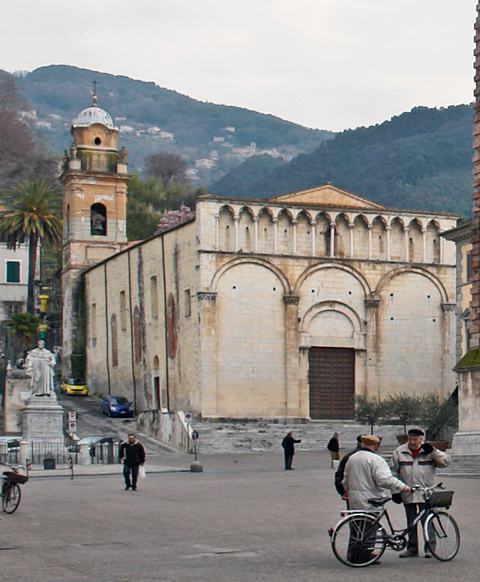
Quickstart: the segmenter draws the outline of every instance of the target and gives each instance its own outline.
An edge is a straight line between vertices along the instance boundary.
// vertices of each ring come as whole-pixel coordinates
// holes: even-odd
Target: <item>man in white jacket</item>
[[[410,491],[409,487],[403,482],[393,476],[387,462],[376,452],[380,443],[379,439],[372,435],[361,436],[362,449],[355,452],[350,456],[346,464],[343,484],[345,492],[342,498],[348,501],[350,509],[373,509],[372,505],[368,503],[368,499],[391,496],[391,493],[398,493]]]

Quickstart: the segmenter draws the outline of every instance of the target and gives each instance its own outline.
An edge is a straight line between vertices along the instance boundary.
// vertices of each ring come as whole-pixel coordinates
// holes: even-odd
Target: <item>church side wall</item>
[[[195,297],[197,287],[195,266],[196,260],[194,241],[195,225],[191,224],[152,239],[112,258],[87,272],[85,276],[86,282],[88,314],[88,380],[93,391],[98,394],[106,393],[123,395],[135,402],[137,411],[151,409],[188,409],[197,377],[198,319]]]

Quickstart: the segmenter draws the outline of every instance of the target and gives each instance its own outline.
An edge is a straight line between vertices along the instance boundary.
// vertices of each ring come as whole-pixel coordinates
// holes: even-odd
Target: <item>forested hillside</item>
[[[99,106],[110,113],[121,130],[120,141],[128,150],[130,167],[143,168],[145,157],[157,151],[170,151],[180,154],[193,169],[197,160],[208,160],[203,164],[209,171],[199,170],[200,177],[204,182],[233,168],[254,151],[271,150],[289,159],[303,152],[312,152],[323,140],[333,136],[331,132],[308,129],[276,117],[236,107],[201,102],[171,90],[160,87],[156,84],[65,65],[51,65],[17,77],[20,94],[35,112],[34,124],[54,151],[60,153],[70,145],[68,133],[72,119],[83,109],[91,105],[90,91],[95,80]]]
[[[336,186],[390,207],[453,212],[468,217],[471,212],[472,180],[472,147],[473,109],[469,104],[438,109],[420,107],[378,125],[346,131],[325,142],[311,154],[300,155],[290,162],[279,164],[263,158],[249,160],[210,187],[211,192],[218,195],[260,198],[301,190],[330,182]]]

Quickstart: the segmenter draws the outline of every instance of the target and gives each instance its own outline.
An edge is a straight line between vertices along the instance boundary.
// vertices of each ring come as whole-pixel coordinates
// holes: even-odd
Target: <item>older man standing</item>
[[[436,467],[446,467],[451,461],[447,454],[433,447],[430,443],[424,442],[424,433],[421,429],[413,428],[408,431],[408,442],[394,450],[391,461],[392,473],[404,481],[410,488],[415,485],[419,485],[423,487],[430,487],[435,485]],[[402,493],[401,498],[405,509],[408,528],[412,525],[415,518],[424,506],[424,497],[420,491]],[[418,535],[417,526],[410,533],[406,550],[400,554],[400,558],[418,557]],[[426,559],[431,556],[425,543],[424,549]]]

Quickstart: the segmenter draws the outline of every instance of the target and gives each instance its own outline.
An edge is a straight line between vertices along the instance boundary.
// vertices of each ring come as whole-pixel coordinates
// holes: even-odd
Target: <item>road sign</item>
[[[69,422],[76,421],[76,412],[73,412],[69,411],[68,414],[68,418]]]
[[[76,432],[76,429],[77,425],[76,421],[71,421],[68,423],[69,429],[69,433],[72,434]]]
[[[191,423],[193,418],[193,417],[192,413],[188,412],[186,413],[185,414],[185,419],[187,423]]]

